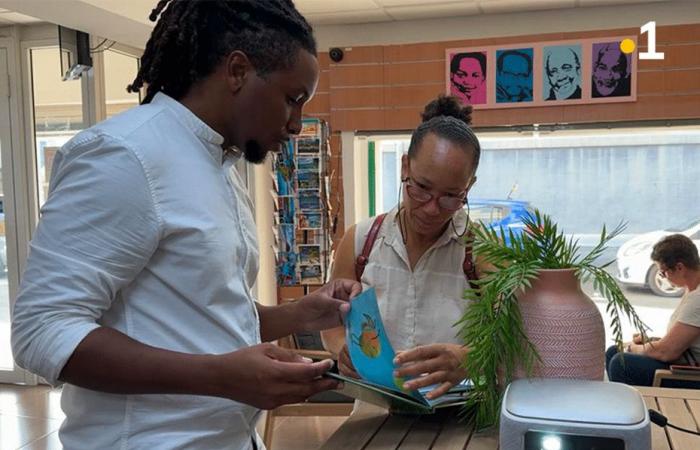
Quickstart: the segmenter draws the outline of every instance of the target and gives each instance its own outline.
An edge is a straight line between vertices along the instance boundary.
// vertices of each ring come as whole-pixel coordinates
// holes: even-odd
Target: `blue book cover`
[[[335,374],[330,374],[347,382],[343,392],[353,397],[386,407],[392,410],[423,413],[433,412],[435,408],[460,404],[464,402],[464,394],[470,385],[468,380],[454,387],[446,394],[433,400],[426,399],[425,395],[437,386],[431,386],[414,391],[404,390],[403,385],[407,379],[394,377],[393,373],[396,367],[393,362],[396,354],[392,347],[385,330],[377,303],[375,290],[370,287],[351,301],[351,308],[346,318],[346,341],[350,357],[356,371],[363,379],[359,380]]]

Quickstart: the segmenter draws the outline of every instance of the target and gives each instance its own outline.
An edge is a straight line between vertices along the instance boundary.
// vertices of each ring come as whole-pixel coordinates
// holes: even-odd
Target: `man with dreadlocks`
[[[351,298],[362,290],[358,282],[340,279],[297,301],[280,307],[263,307],[254,301],[251,291],[257,275],[259,252],[251,206],[244,187],[233,166],[239,157],[256,164],[300,131],[302,108],[315,91],[319,76],[315,43],[311,28],[289,0],[161,0],[149,17],[157,23],[144,51],[140,72],[128,89],[133,92],[147,85],[144,104],[80,133],[56,154],[47,202],[35,234],[13,314],[12,345],[17,363],[55,385],[65,381],[61,404],[67,416],[59,435],[65,449],[240,449],[261,448],[254,429],[260,410],[300,401],[320,391],[339,387],[335,381],[320,376],[332,366],[330,361],[313,363],[267,342],[297,331],[337,328]]]

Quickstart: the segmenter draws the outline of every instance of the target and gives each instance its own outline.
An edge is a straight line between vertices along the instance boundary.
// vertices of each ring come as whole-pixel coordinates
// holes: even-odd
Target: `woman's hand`
[[[445,394],[454,386],[466,378],[467,374],[461,365],[469,352],[466,347],[455,344],[433,344],[418,347],[398,353],[394,361],[398,368],[394,373],[395,377],[417,377],[408,381],[403,385],[407,389],[414,390],[431,385],[438,384],[438,386],[426,395],[430,400]]]
[[[358,379],[362,378],[356,372],[353,364],[350,358],[348,348],[345,344],[338,355],[338,369],[340,374],[346,376]]]

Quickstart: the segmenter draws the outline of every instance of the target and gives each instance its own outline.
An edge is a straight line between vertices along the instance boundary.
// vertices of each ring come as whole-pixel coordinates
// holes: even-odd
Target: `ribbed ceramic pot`
[[[604,376],[605,331],[602,317],[594,302],[582,291],[580,282],[571,268],[560,270],[542,270],[530,288],[524,291],[518,298],[525,332],[539,353],[542,363],[536,363],[533,377],[602,380]],[[516,374],[515,378],[523,378],[526,374],[520,369]]]

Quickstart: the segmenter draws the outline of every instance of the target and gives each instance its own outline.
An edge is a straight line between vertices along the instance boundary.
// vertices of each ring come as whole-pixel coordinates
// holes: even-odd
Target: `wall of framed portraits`
[[[623,51],[623,42],[637,46],[636,37],[617,36],[574,40],[520,43],[503,46],[494,46],[445,49],[445,92],[459,97],[464,103],[473,105],[475,109],[512,108],[540,106],[570,105],[636,101],[637,88],[636,57]]]

